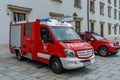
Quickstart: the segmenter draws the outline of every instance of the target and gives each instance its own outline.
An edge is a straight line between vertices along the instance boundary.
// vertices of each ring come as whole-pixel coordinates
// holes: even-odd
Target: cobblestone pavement
[[[0,80],[120,80],[120,53],[116,54],[118,55],[113,55],[108,57],[104,57],[96,56],[96,62],[93,64],[84,68],[77,69],[73,70],[65,70],[64,73],[58,75],[58,74],[53,73],[51,69],[47,67],[47,65],[33,61],[27,60],[21,62],[17,60],[15,55],[10,53],[8,49],[5,49],[0,51]]]

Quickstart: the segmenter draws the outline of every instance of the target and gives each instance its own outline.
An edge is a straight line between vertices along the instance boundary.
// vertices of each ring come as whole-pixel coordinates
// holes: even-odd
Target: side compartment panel
[[[21,26],[20,25],[18,26],[11,26],[11,36],[10,45],[13,47],[21,47]]]

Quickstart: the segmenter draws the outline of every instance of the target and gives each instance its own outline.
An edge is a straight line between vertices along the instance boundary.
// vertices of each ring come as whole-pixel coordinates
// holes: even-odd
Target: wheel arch
[[[53,58],[57,58],[61,62],[60,58],[57,56],[56,55],[52,55],[49,60],[49,64],[48,64],[49,67],[51,67],[51,63]],[[61,63],[62,64],[62,63]]]
[[[100,51],[98,50],[102,47],[106,47],[108,50],[109,52],[109,48],[105,45],[102,45],[98,47],[97,51]]]

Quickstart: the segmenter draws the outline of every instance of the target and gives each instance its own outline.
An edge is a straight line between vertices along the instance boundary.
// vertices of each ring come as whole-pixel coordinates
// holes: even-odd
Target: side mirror
[[[90,41],[94,41],[94,38],[91,38]]]

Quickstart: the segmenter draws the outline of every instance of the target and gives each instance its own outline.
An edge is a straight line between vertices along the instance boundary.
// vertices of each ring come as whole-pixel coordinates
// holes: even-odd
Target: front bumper
[[[70,57],[64,58],[60,58],[61,61],[64,69],[74,69],[78,68],[92,64],[95,62],[95,56],[93,55],[92,57],[86,60],[82,60],[77,58],[78,57],[72,58],[68,58]]]
[[[109,47],[110,54],[111,53],[115,53],[119,51],[120,51],[120,46],[116,46],[112,47]]]

